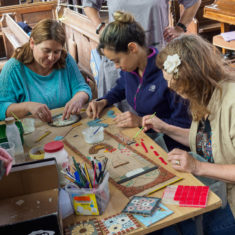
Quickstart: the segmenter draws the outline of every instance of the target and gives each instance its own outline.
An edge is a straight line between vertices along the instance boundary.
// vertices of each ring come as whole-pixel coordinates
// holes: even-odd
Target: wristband
[[[101,22],[96,29],[96,34],[100,34],[99,33],[101,29],[105,24],[104,22]]]
[[[183,24],[179,22],[175,25],[183,29],[184,32],[187,32],[187,27]]]

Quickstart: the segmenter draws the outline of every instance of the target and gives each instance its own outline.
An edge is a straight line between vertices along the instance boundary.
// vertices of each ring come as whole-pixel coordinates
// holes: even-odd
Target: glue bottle
[[[62,141],[53,141],[44,145],[45,157],[44,155],[45,160],[47,158],[55,158],[57,163],[58,169],[58,171],[60,186],[64,186],[68,181],[64,176],[64,175],[61,171],[67,172],[66,171],[66,170],[69,166],[69,159],[67,151],[64,149],[64,145]]]
[[[22,144],[19,130],[15,123],[15,119],[13,117],[9,117],[5,119],[6,127],[6,134],[8,141],[14,143],[15,147],[15,155],[19,155],[24,154],[23,144],[22,146]]]

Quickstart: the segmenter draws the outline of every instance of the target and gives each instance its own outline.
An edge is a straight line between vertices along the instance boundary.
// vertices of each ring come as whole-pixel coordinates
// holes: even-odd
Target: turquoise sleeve
[[[0,120],[4,120],[6,116],[6,112],[8,108],[12,103],[16,103],[17,102],[18,92],[20,92],[20,88],[18,87],[17,89],[18,82],[16,81],[14,81],[14,76],[16,68],[17,61],[14,59],[10,59],[5,65],[2,70],[0,76]]]

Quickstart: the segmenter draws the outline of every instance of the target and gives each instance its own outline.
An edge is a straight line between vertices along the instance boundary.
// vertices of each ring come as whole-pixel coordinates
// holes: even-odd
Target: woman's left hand
[[[80,97],[73,97],[70,101],[66,103],[63,114],[62,120],[67,119],[69,119],[71,114],[79,114],[83,106],[83,104],[79,98]]]
[[[197,167],[197,166],[199,162],[194,158],[187,152],[176,148],[177,149],[174,149],[170,152],[168,154],[168,161],[171,162],[172,166],[174,169],[179,171],[186,172],[190,173],[195,174]]]
[[[83,106],[89,99],[89,97],[87,93],[82,91],[81,92],[77,92],[69,102],[67,102],[65,106],[63,115],[62,120],[67,119],[69,119],[71,114],[79,114]]]
[[[117,116],[114,120],[118,127],[137,127],[141,126],[142,120],[142,118],[136,115],[129,111],[122,113],[117,115]]]

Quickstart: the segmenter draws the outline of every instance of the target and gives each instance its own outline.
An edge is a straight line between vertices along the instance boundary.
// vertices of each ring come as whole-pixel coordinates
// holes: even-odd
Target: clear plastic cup
[[[10,142],[2,142],[4,143],[0,143],[0,148],[2,148],[6,150],[11,156],[13,159],[13,164],[15,164],[15,144]]]
[[[83,130],[82,132],[84,136],[86,142],[90,144],[96,143],[100,142],[104,140],[104,128],[101,126],[97,126],[93,127],[90,127]]]
[[[35,129],[35,119],[33,118],[24,118],[22,124],[23,122],[24,134],[28,134],[33,132]]]

